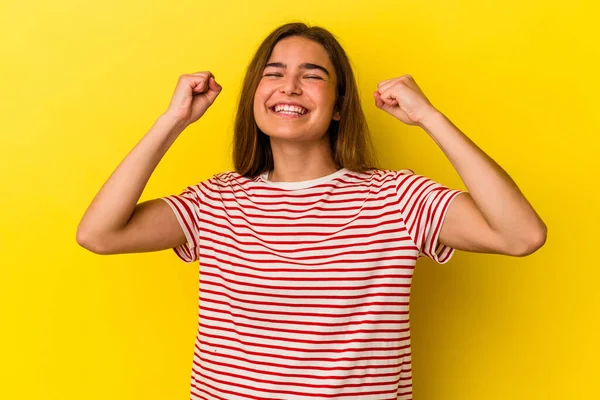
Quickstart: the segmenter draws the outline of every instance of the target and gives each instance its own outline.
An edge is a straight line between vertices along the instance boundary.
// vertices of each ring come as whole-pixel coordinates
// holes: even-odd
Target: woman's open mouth
[[[299,118],[304,116],[310,113],[310,111],[300,106],[292,105],[278,104],[270,108],[271,111],[279,116],[287,118]]]

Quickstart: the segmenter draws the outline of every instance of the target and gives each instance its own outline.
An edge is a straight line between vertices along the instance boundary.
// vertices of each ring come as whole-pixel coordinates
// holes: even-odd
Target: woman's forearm
[[[186,126],[179,120],[166,114],[162,114],[155,122],[152,127],[122,161],[101,188],[87,209],[80,222],[77,231],[78,241],[92,240],[97,237],[117,231],[126,225],[132,214],[151,175],[164,155]]]
[[[444,115],[435,109],[422,120],[420,125],[440,147],[458,173],[478,208],[492,229],[512,239],[520,239],[513,236],[518,235],[526,239],[537,237],[540,233],[545,234],[546,226],[511,178],[501,167],[462,132]]]

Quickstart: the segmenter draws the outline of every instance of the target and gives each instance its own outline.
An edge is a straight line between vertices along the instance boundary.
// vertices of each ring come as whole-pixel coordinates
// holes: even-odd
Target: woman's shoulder
[[[258,179],[244,176],[240,174],[234,170],[228,170],[214,174],[209,178],[202,182],[205,186],[215,188],[227,188],[247,185],[252,182],[254,182]]]
[[[369,169],[371,170],[359,171],[348,171],[347,175],[357,180],[358,181],[362,181],[366,183],[371,182],[379,182],[393,180],[403,176],[410,175],[414,175],[413,171],[409,169],[401,169],[397,170],[393,169]]]

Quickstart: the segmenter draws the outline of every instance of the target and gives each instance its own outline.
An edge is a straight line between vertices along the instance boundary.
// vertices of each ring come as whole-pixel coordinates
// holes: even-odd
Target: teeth
[[[306,113],[308,111],[307,110],[303,108],[298,106],[282,105],[276,105],[274,108],[275,112],[279,112],[283,111],[296,113],[301,115]]]

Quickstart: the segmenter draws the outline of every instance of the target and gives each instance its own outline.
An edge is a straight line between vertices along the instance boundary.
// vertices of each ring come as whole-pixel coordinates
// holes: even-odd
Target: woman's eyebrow
[[[299,66],[302,70],[303,69],[309,70],[316,69],[323,71],[328,77],[330,76],[329,72],[325,67],[312,63],[304,63]],[[287,68],[287,65],[281,62],[272,62],[274,63],[269,63],[265,65],[265,68],[270,67],[283,68],[283,69]]]

